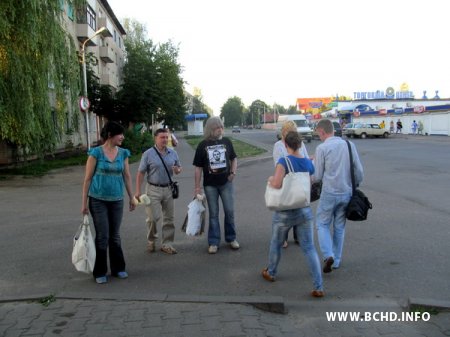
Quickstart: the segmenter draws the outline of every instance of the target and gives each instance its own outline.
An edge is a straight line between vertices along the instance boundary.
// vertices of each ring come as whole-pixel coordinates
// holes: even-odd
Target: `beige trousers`
[[[145,207],[147,216],[146,222],[148,227],[148,241],[155,241],[155,235],[157,232],[157,228],[162,228],[162,244],[169,244],[173,242],[175,233],[174,218],[174,201],[172,197],[171,187],[160,187],[151,185],[147,183],[146,186],[146,192],[151,201],[150,205]]]

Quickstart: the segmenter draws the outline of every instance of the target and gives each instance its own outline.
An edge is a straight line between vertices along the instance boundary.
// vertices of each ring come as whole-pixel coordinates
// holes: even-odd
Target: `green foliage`
[[[141,155],[144,151],[153,146],[154,142],[152,135],[148,132],[141,133],[133,130],[125,130],[125,138],[122,144],[123,148],[129,149],[132,155]]]
[[[132,20],[127,20],[124,25],[128,33],[124,42],[127,53],[127,61],[123,68],[124,83],[118,94],[119,109],[122,122],[143,122],[150,125],[153,115],[156,121],[162,121],[171,128],[184,123],[185,101],[183,90],[183,81],[181,77],[181,67],[178,63],[178,49],[170,41],[156,46],[151,40],[146,38],[146,30],[144,25]]]
[[[241,125],[242,119],[243,121],[244,106],[240,98],[235,96],[228,99],[226,103],[222,106],[221,111],[220,117],[224,119],[224,123],[227,128],[234,125]]]
[[[75,109],[79,90],[79,83],[80,73],[73,40],[62,25],[62,13],[60,0],[33,1],[1,0],[0,5],[0,115],[0,140],[6,140],[15,146],[21,148],[25,154],[35,153],[41,156],[48,151],[52,151],[63,133],[67,111]],[[85,1],[76,0],[75,6]]]
[[[38,302],[44,306],[44,307],[48,307],[51,303],[56,301],[56,299],[54,295],[50,295],[48,296],[47,296],[38,300]]]
[[[43,159],[36,160],[31,162],[27,162],[23,163],[12,169],[0,169],[0,175],[3,176],[15,175],[32,176],[42,176],[46,174],[51,170],[56,169],[63,168],[69,166],[74,166],[85,165],[87,158],[87,154],[79,152],[66,152],[63,156],[59,155],[55,157],[50,156]]]

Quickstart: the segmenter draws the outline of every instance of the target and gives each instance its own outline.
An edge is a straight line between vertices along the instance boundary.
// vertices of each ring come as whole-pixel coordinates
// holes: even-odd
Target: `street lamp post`
[[[84,86],[83,91],[83,95],[86,100],[88,96],[87,89],[87,83],[86,62],[85,47],[87,42],[91,40],[96,36],[102,33],[108,29],[106,27],[102,27],[94,33],[90,38],[88,38],[83,42],[81,50],[82,58],[83,81]],[[85,111],[85,118],[87,137],[87,149],[90,150],[90,144],[91,146],[90,137],[89,116],[89,109],[88,107]]]

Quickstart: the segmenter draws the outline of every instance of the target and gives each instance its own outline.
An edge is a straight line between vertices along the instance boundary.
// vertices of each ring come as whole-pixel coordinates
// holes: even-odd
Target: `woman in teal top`
[[[128,274],[125,270],[125,262],[120,240],[120,227],[123,215],[123,202],[124,186],[129,197],[129,210],[133,211],[134,207],[128,158],[130,154],[129,150],[119,147],[124,139],[124,127],[116,122],[108,122],[102,130],[101,135],[105,141],[103,145],[90,149],[86,167],[86,172],[83,186],[82,205],[81,210],[83,214],[91,213],[96,233],[95,243],[96,249],[96,258],[93,275],[98,284],[107,283],[107,257],[109,248],[111,275],[121,278],[127,278]]]

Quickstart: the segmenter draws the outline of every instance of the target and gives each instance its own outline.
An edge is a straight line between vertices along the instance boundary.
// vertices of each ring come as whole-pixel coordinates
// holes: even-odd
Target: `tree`
[[[292,105],[290,106],[289,106],[286,112],[286,114],[297,114],[301,113],[297,110],[297,106],[293,105]]]
[[[80,74],[75,45],[71,37],[64,29],[60,0],[30,1],[2,0],[0,6],[0,140],[5,140],[15,148],[20,149],[23,154],[35,153],[41,157],[47,152],[52,152],[65,130],[68,115],[76,110],[77,98],[80,92]],[[74,0],[71,4],[75,6],[81,6],[86,1]],[[72,113],[75,119],[79,114]]]
[[[224,119],[224,123],[226,127],[236,125],[240,125],[243,118],[244,109],[244,105],[239,97],[234,96],[234,97],[228,99],[224,105],[222,106],[221,111],[220,117]]]
[[[266,103],[258,99],[258,100],[253,101],[249,108],[250,117],[252,126],[253,125],[260,124],[263,120],[263,116],[264,112],[268,112],[270,110],[269,109]]]
[[[134,20],[125,20],[125,26],[128,32],[124,42],[127,56],[123,71],[125,81],[118,94],[118,100],[119,114],[123,122],[143,122],[149,124],[154,120],[161,121],[171,127],[182,124],[184,120],[185,110],[185,101],[183,89],[183,81],[181,77],[181,66],[178,62],[178,49],[170,41],[155,46],[151,39],[147,39],[145,26]]]

